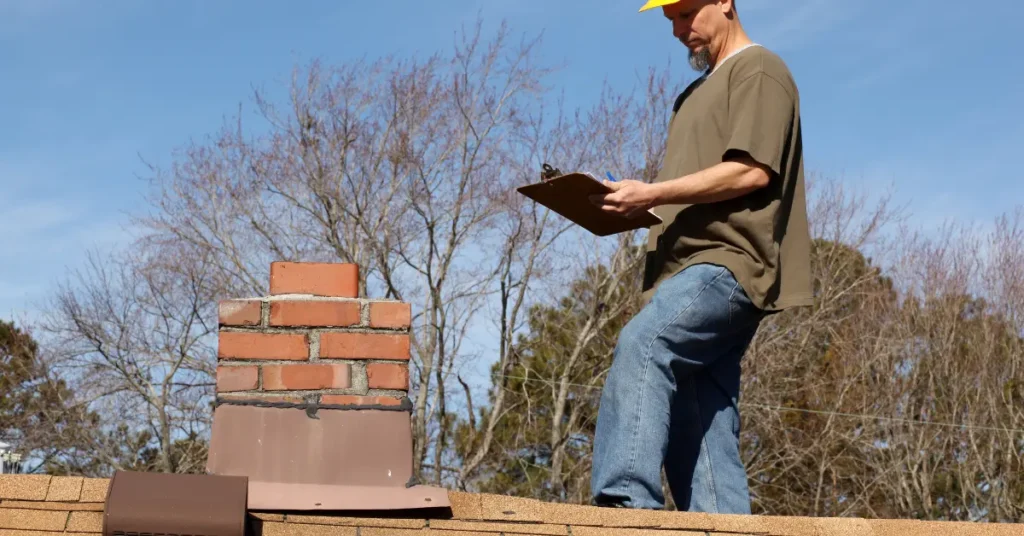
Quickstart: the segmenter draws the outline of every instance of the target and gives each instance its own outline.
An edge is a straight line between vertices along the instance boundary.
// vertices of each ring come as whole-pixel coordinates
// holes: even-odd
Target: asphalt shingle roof
[[[733,535],[784,536],[896,536],[989,535],[1024,536],[1024,525],[922,521],[717,515],[611,509],[550,503],[504,496],[450,492],[451,511],[427,514],[386,512],[328,515],[258,512],[249,513],[256,535],[269,536],[579,536],[684,536]],[[0,536],[44,536],[97,534],[102,532],[104,503],[109,483],[107,479],[29,475],[1,475],[0,480]]]

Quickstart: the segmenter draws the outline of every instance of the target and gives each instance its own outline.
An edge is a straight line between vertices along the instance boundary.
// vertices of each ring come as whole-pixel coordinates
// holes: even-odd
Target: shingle
[[[728,514],[716,514],[709,516],[714,526],[713,531],[722,532],[742,533],[765,534],[769,533],[768,528],[760,516],[750,515]]]
[[[0,509],[0,528],[7,529],[45,530],[50,531],[63,531],[70,512],[64,511],[30,510],[24,509]]]
[[[609,527],[644,529],[657,528],[661,527],[662,523],[668,521],[669,516],[667,512],[636,509],[611,509],[603,508],[599,517],[602,526]],[[676,528],[683,528],[687,529],[694,528],[688,525]]]
[[[911,536],[930,535],[941,536],[948,535],[997,536],[1009,535],[1020,536],[1024,531],[1019,524],[978,523],[960,522],[933,522],[914,520],[869,520],[868,522],[874,532],[873,534],[879,536]]]
[[[476,532],[468,531],[457,531],[441,529],[433,529],[429,528],[416,530],[406,529],[366,528],[360,528],[360,536],[495,536],[495,533]]]
[[[697,531],[714,529],[714,523],[707,514],[684,512],[602,508],[599,518],[602,526],[611,527],[634,528],[652,528],[686,530]]]
[[[110,479],[100,478],[84,478],[80,499],[79,497],[79,502],[105,502],[110,482]]]
[[[613,527],[622,528],[653,528],[697,531],[708,530],[715,528],[708,514],[683,512],[609,508],[584,505],[549,503],[540,508],[541,520],[546,523],[560,523],[575,526]]]
[[[923,521],[915,520],[870,520],[868,522],[876,536],[923,536],[936,534],[935,527],[930,526],[930,524]]]
[[[482,520],[495,521],[538,522],[543,521],[541,511],[546,504],[536,500],[500,495],[480,494]]]
[[[384,517],[352,517],[297,514],[287,514],[285,521],[289,523],[314,524],[345,526],[382,527],[417,529],[426,527],[426,519],[392,519]]]
[[[818,518],[814,520],[818,528],[818,536],[872,536],[875,534],[867,520],[856,518]]]
[[[697,512],[683,512],[674,511],[670,512],[658,512],[652,514],[652,519],[657,519],[659,528],[666,529],[675,529],[699,531],[707,531],[715,529],[715,523],[713,517],[709,514]]]
[[[45,501],[78,501],[81,495],[82,487],[84,479],[81,477],[70,477],[61,476],[57,477],[53,477],[49,485]]]
[[[103,516],[103,512],[87,512],[77,511],[71,513],[66,530],[75,532],[94,533],[98,533],[102,532]]]
[[[473,531],[495,533],[509,533],[513,532],[521,534],[538,535],[568,536],[567,526],[563,524],[513,523],[483,522],[456,520],[430,520],[430,530],[446,530]]]
[[[38,500],[39,501],[45,500],[49,484],[52,477],[48,475],[0,475],[0,499]]]
[[[366,528],[360,528],[359,532],[360,536],[426,536],[429,534],[436,536],[438,534],[428,529],[398,529],[374,527],[368,527]],[[464,532],[461,536],[468,536]]]
[[[967,522],[959,522],[955,523],[951,523],[952,526],[949,531],[950,534],[959,534],[968,533],[980,536],[1021,536],[1024,532],[1020,524],[996,523],[985,523],[977,522],[973,523]],[[932,527],[939,525],[936,523],[932,523]]]
[[[356,536],[357,532],[357,527],[347,527],[327,525],[319,525],[292,523],[271,522],[264,522],[262,529],[262,536]]]
[[[448,496],[454,519],[475,520],[480,520],[483,518],[480,495],[462,492],[449,491]]]
[[[704,536],[706,533],[702,531],[692,531],[670,530],[630,528],[598,527],[574,527],[572,529],[573,536]]]
[[[766,532],[762,519],[754,516],[711,516],[701,513],[607,508],[584,505],[549,503],[528,499],[496,495],[480,494],[479,498],[481,503],[482,518],[489,521],[536,522],[560,525],[569,525],[574,527],[596,527],[675,530],[696,532],[714,530],[737,532],[743,531]]]
[[[0,536],[67,536],[66,533],[59,531],[38,531],[28,530],[6,529],[0,529]]]
[[[420,535],[425,536],[496,536],[503,533],[474,531],[456,531],[448,529],[427,529]],[[361,535],[366,535],[366,529],[362,529]]]
[[[1019,522],[1012,525],[1008,523],[974,523],[975,530],[978,530],[980,535],[989,536],[1020,536],[1024,531]]]
[[[598,526],[602,525],[601,518],[607,509],[590,506],[556,503],[549,503],[543,505],[539,512],[541,519],[544,523],[562,524],[569,525],[583,525]]]
[[[17,508],[35,510],[55,510],[78,511],[102,511],[104,507],[103,503],[60,502],[25,501],[8,500],[0,501],[0,508]]]
[[[814,518],[806,517],[799,517],[765,516],[760,518],[760,521],[767,530],[773,536],[821,536],[820,527]]]

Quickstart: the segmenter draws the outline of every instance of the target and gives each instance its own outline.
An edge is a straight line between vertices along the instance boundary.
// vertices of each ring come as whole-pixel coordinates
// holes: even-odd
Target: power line
[[[785,407],[740,402],[739,406],[771,411],[809,414],[868,420],[879,420],[916,426],[930,426],[970,430],[999,432],[1024,435],[1024,429],[1019,429],[961,424],[874,415],[849,413],[844,412]],[[562,382],[540,378],[531,378],[518,376],[498,375],[495,377],[511,380],[519,380],[529,382],[544,383],[550,385],[561,385]],[[600,386],[567,382],[567,386],[577,387],[594,390],[602,389]],[[426,372],[431,372],[437,369],[432,367],[425,369],[420,369]]]
[[[792,408],[754,404],[749,404],[741,403],[740,405],[754,408],[784,412],[794,412],[823,415],[865,419],[870,420],[881,420],[912,425],[933,426],[965,429],[1002,432],[1017,434],[1024,434],[1024,429],[1015,429],[950,423],[931,421],[916,420],[903,418],[872,415],[808,409],[800,408]]]

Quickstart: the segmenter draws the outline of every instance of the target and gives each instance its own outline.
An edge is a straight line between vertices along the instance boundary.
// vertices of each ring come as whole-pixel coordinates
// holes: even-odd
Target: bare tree
[[[896,224],[881,202],[873,208],[850,202],[856,198],[831,185],[817,198],[815,255],[816,304],[813,309],[773,318],[762,330],[748,358],[744,388],[746,395],[745,444],[758,511],[786,514],[1006,521],[1019,518],[1020,480],[1016,475],[1022,451],[1021,412],[1010,407],[1017,398],[1023,327],[1011,315],[1020,269],[1003,263],[1019,255],[1024,243],[1013,221],[1003,218],[988,236],[952,224],[927,236]],[[867,243],[861,238],[884,232],[888,239]],[[874,261],[863,254],[871,250]]]
[[[515,44],[503,27],[490,41],[482,40],[479,27],[460,35],[451,56],[435,55],[419,63],[386,59],[368,64],[360,62],[329,68],[316,64],[294,74],[288,106],[274,105],[257,92],[258,110],[270,126],[268,135],[250,140],[239,123],[223,131],[217,139],[187,148],[169,171],[154,170],[156,215],[139,220],[148,231],[146,242],[152,245],[179,244],[206,255],[218,288],[235,295],[260,292],[270,260],[352,262],[362,267],[361,291],[410,302],[414,305],[412,394],[416,469],[424,479],[423,464],[435,467],[431,480],[441,484],[452,416],[448,386],[457,365],[469,354],[464,347],[467,332],[493,299],[504,301],[498,329],[510,335],[544,255],[559,233],[547,214],[514,198],[514,187],[535,180],[543,151],[556,144],[561,118],[543,114],[545,93],[540,83],[548,70],[534,65],[535,40]]]
[[[86,457],[78,465],[114,469],[147,467],[166,472],[199,472],[205,464],[205,450],[195,445],[207,431],[215,351],[208,343],[217,326],[208,320],[215,305],[208,299],[218,291],[210,285],[209,270],[204,258],[180,249],[163,249],[147,253],[129,252],[109,259],[93,254],[74,280],[60,288],[44,324],[55,353],[54,367],[73,383],[77,405],[86,405],[104,417],[105,427],[94,430]],[[126,450],[125,443],[135,446]]]

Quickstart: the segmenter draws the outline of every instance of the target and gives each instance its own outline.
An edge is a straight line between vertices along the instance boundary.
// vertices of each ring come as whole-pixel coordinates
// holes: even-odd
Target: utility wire
[[[739,406],[771,411],[810,414],[869,420],[879,420],[916,426],[931,426],[951,428],[958,428],[966,430],[989,431],[1024,435],[1024,429],[1005,428],[951,423],[874,415],[849,413],[843,412],[766,405],[740,402]],[[530,382],[542,383],[550,385],[561,385],[562,382],[540,378],[532,378],[516,376],[496,375],[497,378]],[[565,385],[594,390],[601,389],[601,386],[574,383],[570,382]],[[419,369],[430,373],[437,368],[432,368],[426,369]]]
[[[912,425],[933,426],[988,431],[1004,432],[1014,434],[1024,434],[1024,429],[1015,429],[950,423],[931,421],[925,421],[903,418],[829,411],[798,408],[792,408],[744,403],[740,403],[741,406],[784,412],[793,412],[853,418],[881,420]]]

